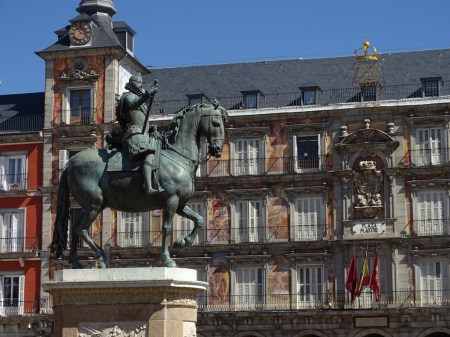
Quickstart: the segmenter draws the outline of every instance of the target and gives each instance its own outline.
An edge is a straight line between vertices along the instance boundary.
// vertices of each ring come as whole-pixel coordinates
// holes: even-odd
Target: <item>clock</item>
[[[69,31],[69,36],[72,43],[73,44],[78,46],[85,45],[91,38],[92,33],[92,29],[90,23],[86,21],[79,21],[74,23],[73,23]]]

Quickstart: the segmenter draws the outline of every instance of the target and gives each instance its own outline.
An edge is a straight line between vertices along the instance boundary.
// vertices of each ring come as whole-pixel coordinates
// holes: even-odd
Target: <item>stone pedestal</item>
[[[113,337],[191,337],[196,335],[197,307],[196,296],[206,289],[207,283],[197,281],[197,274],[195,270],[181,268],[119,268],[113,269],[63,270],[56,272],[54,280],[44,285],[44,290],[52,295],[53,303],[55,337],[86,337],[90,336]]]

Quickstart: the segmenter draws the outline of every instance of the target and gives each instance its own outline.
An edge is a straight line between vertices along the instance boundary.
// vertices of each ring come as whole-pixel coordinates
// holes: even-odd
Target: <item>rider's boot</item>
[[[143,171],[144,183],[144,187],[147,195],[149,196],[155,193],[163,192],[165,190],[160,187],[158,182],[158,189],[154,189],[152,186],[153,171],[153,167],[151,165],[151,160],[154,158],[150,158],[148,157],[153,157],[153,154],[149,155],[148,155],[146,159],[145,159],[142,167]]]

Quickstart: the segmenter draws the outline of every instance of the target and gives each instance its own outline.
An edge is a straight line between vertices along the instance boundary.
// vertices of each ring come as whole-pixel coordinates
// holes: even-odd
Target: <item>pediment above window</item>
[[[291,133],[318,133],[326,130],[328,126],[328,123],[309,123],[305,124],[287,124],[282,127],[286,129]]]
[[[307,187],[286,187],[285,191],[291,199],[292,198],[307,196],[320,195],[324,196],[324,200],[326,200],[326,197],[328,193],[328,191],[327,187],[323,186],[309,186]]]
[[[448,179],[429,179],[427,180],[412,180],[407,182],[413,191],[423,190],[438,189],[450,189],[450,180]]]
[[[387,151],[391,153],[399,146],[399,142],[395,140],[392,136],[380,130],[368,128],[364,128],[356,131],[342,138],[340,142],[335,145],[336,149],[339,151],[343,151],[360,150],[368,147],[373,150]]]
[[[232,189],[226,190],[226,192],[230,197],[232,199],[262,199],[271,196],[271,189],[267,188],[263,188],[259,189]]]
[[[266,126],[258,127],[254,126],[256,127],[250,126],[252,127],[246,127],[228,128],[225,130],[229,133],[230,139],[241,138],[243,138],[248,137],[246,138],[255,137],[264,137],[269,134],[270,130],[270,128]]]
[[[438,126],[443,126],[447,125],[450,121],[450,115],[441,115],[439,116],[429,116],[413,117],[407,118],[405,119],[408,126],[413,127],[417,127]]]

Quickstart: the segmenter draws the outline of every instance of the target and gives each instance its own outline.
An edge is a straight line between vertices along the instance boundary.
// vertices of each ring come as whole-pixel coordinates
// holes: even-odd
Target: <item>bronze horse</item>
[[[77,259],[77,249],[79,238],[83,239],[95,253],[101,268],[106,268],[109,263],[102,248],[98,246],[88,234],[88,230],[99,213],[107,207],[120,211],[133,212],[143,212],[158,209],[163,209],[161,263],[167,267],[176,267],[175,261],[169,257],[169,236],[174,215],[176,213],[193,221],[195,225],[190,234],[176,243],[180,247],[191,245],[204,224],[203,218],[186,205],[194,192],[194,178],[198,165],[200,141],[202,137],[207,138],[209,156],[221,157],[224,138],[224,126],[227,116],[226,110],[217,103],[216,102],[188,107],[177,113],[172,120],[167,145],[161,152],[159,182],[164,191],[148,197],[145,193],[142,172],[108,172],[107,167],[108,159],[118,150],[96,149],[87,149],[78,153],[69,160],[60,180],[57,208],[52,241],[49,248],[58,258],[67,247],[70,194],[79,204],[83,210],[80,220],[71,227],[71,245],[69,259],[73,268],[82,268]]]

